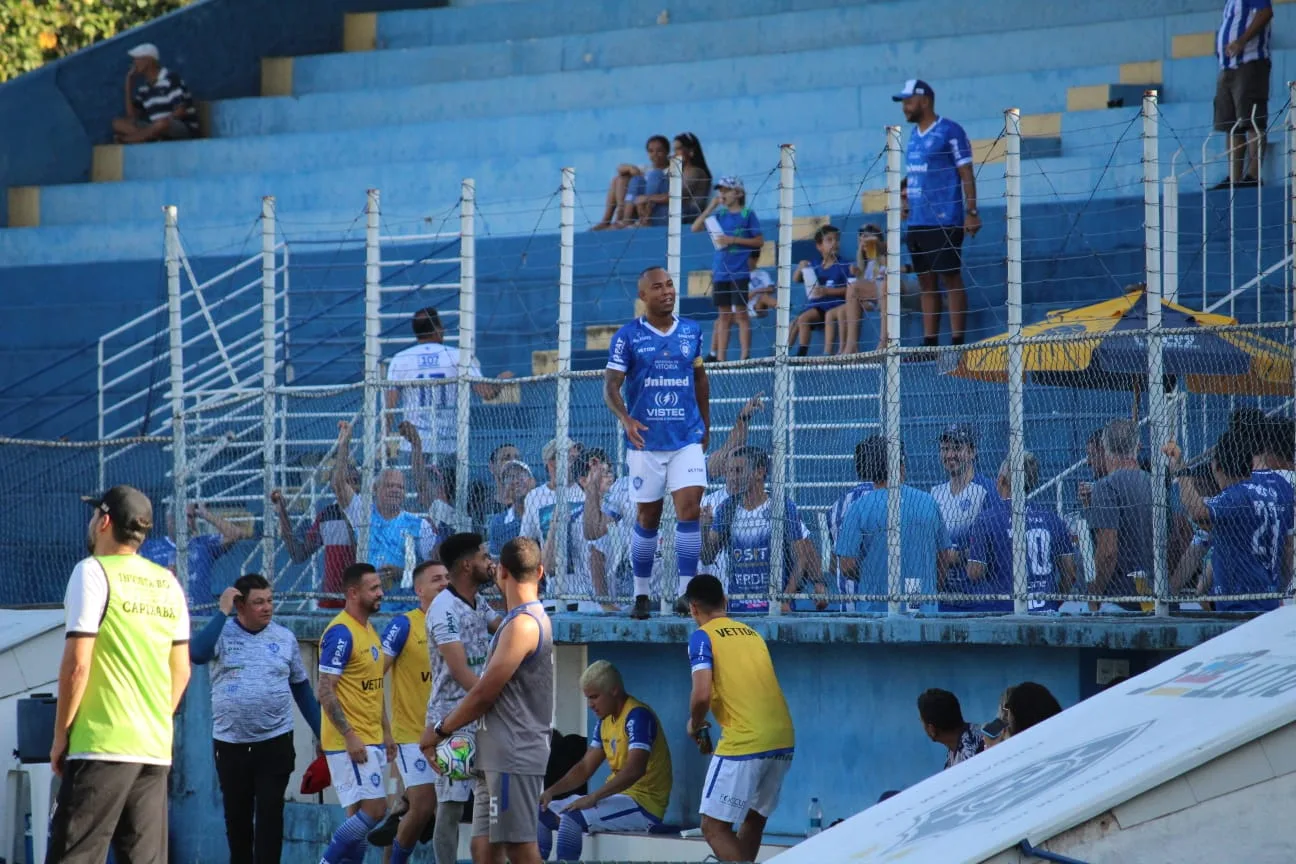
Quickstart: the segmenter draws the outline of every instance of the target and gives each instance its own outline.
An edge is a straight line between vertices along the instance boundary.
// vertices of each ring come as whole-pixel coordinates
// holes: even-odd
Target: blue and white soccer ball
[[[454,781],[472,780],[472,768],[476,753],[475,737],[471,732],[457,731],[438,744],[433,762],[433,768],[440,775]]]

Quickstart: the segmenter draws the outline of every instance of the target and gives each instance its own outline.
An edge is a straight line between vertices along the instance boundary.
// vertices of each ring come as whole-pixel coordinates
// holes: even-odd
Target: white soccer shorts
[[[789,751],[766,756],[740,757],[713,756],[707,772],[699,813],[733,825],[741,824],[751,810],[765,817],[771,815],[778,803],[781,787],[792,762],[793,754]]]
[[[435,783],[439,776],[416,744],[398,744],[396,763],[404,785],[408,787]]]
[[[660,819],[647,811],[626,794],[615,794],[599,801],[592,807],[580,811],[585,821],[590,833],[606,832],[645,833],[661,823]],[[551,802],[549,810],[556,814],[561,814],[571,802],[577,800],[581,796],[571,795]]]
[[[628,450],[626,456],[630,480],[630,499],[636,503],[649,503],[663,500],[665,494],[691,487],[705,487],[707,482],[706,459],[701,443],[694,443],[675,451],[656,451]]]
[[[332,751],[325,754],[331,777],[332,784],[340,804],[345,808],[364,800],[386,799],[386,792],[383,777],[387,763],[385,747],[370,744],[367,748],[369,758],[363,763],[354,763],[346,751]]]

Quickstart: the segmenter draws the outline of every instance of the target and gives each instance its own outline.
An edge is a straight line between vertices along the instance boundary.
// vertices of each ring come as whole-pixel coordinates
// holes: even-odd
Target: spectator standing
[[[815,232],[814,241],[820,256],[819,262],[800,261],[792,277],[793,281],[803,283],[806,288],[807,304],[798,315],[789,336],[789,348],[795,340],[797,345],[796,357],[808,354],[812,327],[825,322],[829,314],[846,303],[848,287],[855,279],[852,264],[840,259],[840,229],[831,225],[823,225]],[[824,355],[832,355],[832,340],[829,333],[825,328]]]
[[[1195,523],[1211,532],[1212,574],[1209,593],[1214,596],[1287,592],[1291,581],[1293,541],[1291,530],[1293,522],[1293,488],[1280,478],[1256,477],[1251,468],[1251,449],[1247,440],[1236,430],[1222,435],[1212,453],[1211,467],[1221,492],[1213,498],[1202,500],[1192,483],[1180,483],[1179,491],[1185,508]],[[1264,600],[1214,601],[1215,611],[1267,611],[1278,608],[1279,599]],[[1180,462],[1177,448],[1168,449],[1173,462]]]
[[[597,231],[612,228],[642,227],[666,224],[669,198],[670,143],[664,135],[654,135],[648,139],[645,148],[650,162],[643,166],[621,164],[609,186],[603,219],[591,229]]]
[[[740,360],[747,360],[750,354],[750,320],[747,308],[750,273],[750,251],[760,251],[764,243],[760,220],[746,205],[745,188],[741,177],[723,177],[716,185],[717,194],[692,226],[694,232],[711,231],[714,246],[712,273],[712,294],[718,317],[716,325],[715,355],[720,362],[726,358],[730,326],[737,325],[740,348]]]
[[[701,503],[702,519],[714,525],[715,514],[729,497],[727,482],[729,470],[729,457],[738,449],[747,443],[750,424],[755,414],[764,408],[764,392],[757,392],[739,411],[733,425],[721,446],[708,455],[707,464],[708,477],[721,479],[720,485],[703,496]],[[729,560],[727,551],[720,549],[711,563],[699,562],[698,573],[714,575],[721,583],[723,588],[728,591]]]
[[[940,509],[954,555],[946,576],[945,591],[960,594],[978,594],[983,586],[970,584],[966,568],[966,551],[971,528],[984,508],[999,498],[994,481],[976,470],[977,436],[975,428],[969,424],[949,424],[939,435],[939,455],[949,480],[932,488],[931,493]],[[976,601],[941,603],[942,611],[984,611],[984,605]]]
[[[653,709],[626,693],[620,672],[607,660],[599,660],[587,667],[579,682],[588,706],[599,721],[582,760],[540,795],[540,850],[542,860],[547,860],[552,840],[551,832],[557,830],[557,859],[563,861],[581,861],[584,834],[611,831],[623,833],[646,833],[661,824],[669,801],[672,783],[671,758],[666,736]],[[586,783],[605,760],[611,770],[605,783],[593,793],[578,795],[572,793]]]
[[[1104,468],[1108,473],[1092,487],[1088,524],[1094,539],[1095,579],[1089,593],[1113,596],[1127,596],[1146,593],[1149,577],[1153,570],[1152,539],[1152,477],[1140,468],[1138,460],[1139,431],[1135,422],[1125,419],[1109,421],[1103,429]],[[1122,604],[1132,611],[1139,610],[1138,604]]]
[[[334,501],[322,508],[309,527],[300,533],[293,525],[282,490],[276,489],[271,491],[270,500],[276,510],[282,538],[293,562],[304,563],[323,547],[323,571],[320,589],[323,593],[340,595],[342,591],[342,575],[346,568],[355,563],[356,545],[355,531],[342,507]],[[320,598],[317,602],[318,608],[342,608],[344,601],[340,597]],[[358,488],[360,481],[359,474],[352,467],[348,481],[352,488]]]
[[[956,695],[948,690],[933,688],[925,691],[918,697],[917,704],[924,731],[932,741],[944,745],[948,751],[943,769],[948,769],[980,753],[984,748],[984,740],[978,727],[965,721],[961,712],[961,706]]]
[[[186,509],[188,534],[187,547],[187,564],[188,596],[193,604],[210,604],[221,594],[212,583],[212,571],[217,560],[225,554],[238,542],[253,537],[251,527],[238,525],[208,509],[203,503],[190,503]],[[175,573],[177,552],[174,516],[168,509],[167,520],[167,533],[165,537],[148,539],[139,548],[139,554],[144,558]],[[198,534],[198,518],[217,529],[218,534]]]
[[[1216,189],[1234,186],[1254,186],[1259,185],[1268,119],[1267,109],[1271,70],[1271,36],[1273,13],[1271,0],[1225,0],[1222,21],[1216,36],[1216,54],[1220,69],[1214,103],[1214,129],[1229,136],[1230,158],[1230,174]]]
[[[1100,427],[1092,432],[1086,442],[1086,459],[1092,475],[1092,481],[1081,481],[1077,486],[1077,499],[1081,507],[1082,514],[1088,522],[1088,511],[1092,503],[1092,493],[1093,483],[1098,481],[1107,475],[1106,458],[1103,442],[1103,428]]]
[[[576,459],[574,471],[578,486],[582,489],[582,501],[572,504],[566,523],[551,522],[542,550],[542,561],[547,573],[557,573],[557,550],[560,543],[566,545],[564,593],[588,598],[578,602],[577,612],[599,611],[599,606],[592,598],[598,596],[608,596],[606,583],[594,585],[590,566],[591,544],[586,538],[585,510],[590,507],[600,512],[605,495],[613,482],[607,454],[598,447],[580,452]]]
[[[996,499],[987,503],[968,532],[965,559],[968,579],[965,589],[975,594],[1011,594],[1013,590],[1013,549],[1010,464],[1006,459],[998,473]],[[1027,565],[1028,611],[1055,611],[1060,608],[1060,601],[1038,598],[1034,595],[1069,593],[1075,581],[1075,548],[1069,530],[1056,511],[1027,500],[1025,510],[1025,546]],[[1025,452],[1023,460],[1023,491],[1028,496],[1037,488],[1039,480],[1039,464],[1033,453]],[[986,601],[978,606],[985,611],[1013,612],[1013,601]]]
[[[698,218],[711,196],[713,176],[706,160],[701,143],[697,136],[689,131],[676,136],[674,140],[674,153],[682,162],[682,224],[691,224]]]
[[[519,535],[535,540],[537,544],[543,544],[548,535],[556,507],[558,492],[557,461],[558,439],[552,439],[543,446],[542,455],[549,481],[545,485],[534,487],[524,498],[522,520]],[[569,446],[567,465],[568,474],[564,487],[569,504],[576,505],[584,502],[584,491],[575,480],[578,458],[584,447],[578,442],[572,442]]]
[[[336,828],[320,864],[342,864],[362,860],[368,847],[367,836],[386,812],[385,767],[397,755],[384,698],[384,679],[381,642],[371,620],[382,608],[383,584],[375,566],[360,561],[344,573],[345,607],[326,627],[321,638],[317,695],[322,711],[321,742],[339,804],[346,810],[347,818]]]
[[[962,345],[965,337],[967,298],[962,276],[961,249],[965,236],[974,236],[980,229],[972,151],[968,136],[960,125],[935,113],[935,95],[931,85],[919,79],[910,79],[892,99],[902,103],[905,120],[915,125],[906,149],[908,217],[907,243],[920,284],[925,346],[938,346],[942,306],[941,287],[949,301],[951,345]]]
[[[494,485],[493,496],[487,505],[486,512],[488,516],[505,511],[511,507],[512,503],[508,496],[503,471],[504,467],[510,463],[522,461],[520,451],[514,443],[503,443],[496,446],[488,459],[488,468]]]
[[[188,653],[190,623],[184,594],[173,575],[136,554],[152,526],[152,502],[131,486],[116,486],[89,502],[94,507],[85,538],[90,555],[74,566],[65,595],[66,638],[58,679],[58,697],[50,760],[52,772],[62,777],[52,821],[46,861],[52,864],[97,864],[107,858],[110,845],[119,861],[166,862],[168,845],[167,790],[172,753],[173,719],[190,677]],[[137,609],[153,610],[155,614],[138,614]]]
[[[535,486],[535,481],[530,469],[524,462],[514,460],[504,465],[500,474],[504,492],[505,509],[494,514],[489,521],[487,532],[490,554],[497,557],[504,544],[518,535],[524,522],[526,499]]]
[[[854,594],[858,592],[858,578],[846,579],[840,567],[835,549],[841,537],[841,530],[846,516],[855,502],[874,490],[874,484],[867,474],[871,469],[867,461],[869,457],[869,446],[866,438],[857,443],[854,454],[855,471],[859,482],[840,496],[829,509],[826,520],[831,552],[829,573],[836,577],[836,592],[843,594]]]
[[[888,595],[887,500],[887,442],[882,436],[871,436],[863,441],[857,450],[862,477],[874,483],[874,492],[864,495],[852,504],[843,521],[835,550],[843,578],[858,580],[860,594]],[[944,584],[946,571],[953,556],[945,524],[935,499],[929,494],[909,485],[900,487],[901,589],[906,594],[934,594]],[[861,604],[862,611],[886,611],[887,603],[872,601]],[[905,464],[902,446],[899,480],[904,484]],[[926,603],[922,611],[935,611],[935,604]]]
[[[270,584],[260,573],[241,576],[220,598],[219,609],[189,645],[190,660],[196,665],[210,664],[214,758],[223,801],[230,861],[278,864],[282,852],[284,795],[295,764],[293,705],[294,701],[318,741],[320,733],[320,710],[304,666],[296,637],[286,628],[273,622],[273,594]]]
[[[702,574],[688,583],[685,594],[691,616],[699,628],[690,636],[688,649],[692,681],[687,729],[704,756],[711,753],[707,714],[711,712],[723,731],[708,768],[700,808],[702,833],[718,859],[725,861],[756,861],[766,821],[777,805],[784,778],[791,766],[796,741],[793,723],[765,641],[753,629],[727,616],[725,595],[717,578]]]
[[[768,599],[753,599],[752,595],[767,598],[774,578],[781,572],[788,574],[781,593],[796,594],[803,582],[811,583],[814,593],[826,593],[822,579],[820,561],[809,532],[791,499],[785,498],[784,557],[780,567],[775,568],[771,555],[773,529],[772,500],[766,487],[770,456],[759,448],[749,445],[737,449],[728,457],[727,498],[715,513],[715,521],[704,533],[703,560],[711,564],[721,550],[725,551],[729,564],[730,594],[748,595],[739,600],[730,599],[729,612],[755,612],[769,610]],[[784,611],[791,611],[791,601],[784,601]]]
[[[631,480],[628,475],[612,480],[597,512],[591,513],[587,505],[582,512],[584,536],[590,543],[590,575],[597,592],[600,586],[610,595],[618,597],[634,597],[630,551],[633,543],[634,529],[637,523],[636,507],[631,496]],[[663,572],[663,545],[666,537],[659,533],[650,571],[649,596],[660,595]],[[611,603],[604,606],[604,611],[617,611],[619,607]],[[600,487],[606,483],[608,478],[599,478]]]
[[[125,80],[125,116],[114,120],[112,124],[115,143],[130,144],[169,140],[183,140],[197,137],[199,133],[198,116],[194,100],[178,73],[160,64],[160,52],[154,44],[143,43],[127,51],[132,63]]]

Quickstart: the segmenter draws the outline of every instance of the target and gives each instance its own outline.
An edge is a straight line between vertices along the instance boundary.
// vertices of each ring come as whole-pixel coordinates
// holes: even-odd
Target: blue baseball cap
[[[926,82],[920,79],[910,79],[905,82],[902,91],[892,96],[893,101],[902,101],[913,96],[922,95],[934,97],[934,89]]]

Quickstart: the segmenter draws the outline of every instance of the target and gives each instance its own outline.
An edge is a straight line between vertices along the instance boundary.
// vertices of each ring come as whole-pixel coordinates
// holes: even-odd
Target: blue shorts
[[[832,297],[813,301],[808,303],[801,311],[817,310],[822,313],[826,313],[845,304],[845,298],[841,297]]]

